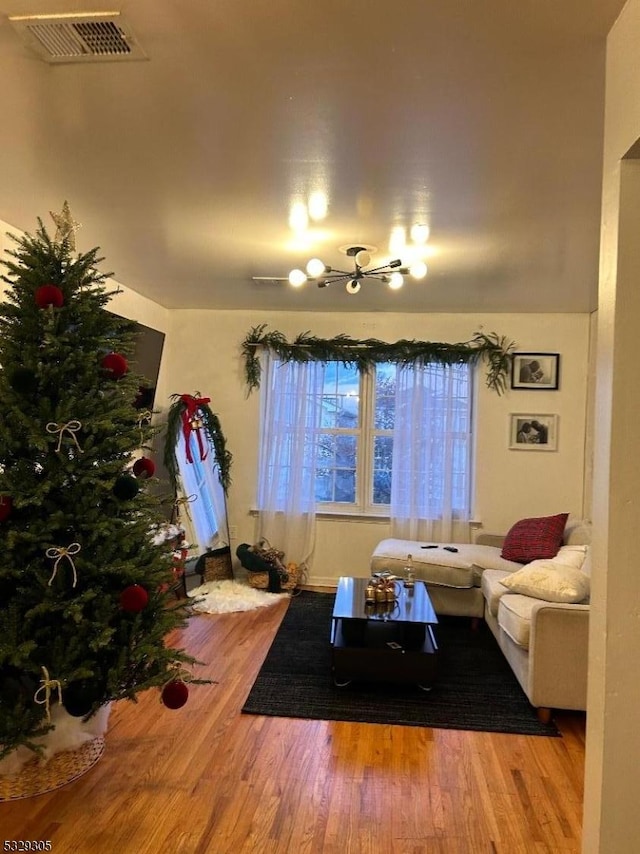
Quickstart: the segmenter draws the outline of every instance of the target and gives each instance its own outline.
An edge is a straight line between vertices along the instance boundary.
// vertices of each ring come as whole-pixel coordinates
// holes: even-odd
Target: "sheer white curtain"
[[[315,525],[315,483],[318,431],[321,421],[321,398],[325,366],[317,361],[306,364],[282,363],[270,354],[265,357],[261,399],[262,411],[261,423],[262,427],[258,485],[259,537],[265,537],[271,545],[285,552],[285,560],[308,564],[314,547]]]
[[[397,371],[391,495],[391,534],[395,538],[437,542],[468,542],[471,429],[471,368],[467,365],[446,366],[417,363],[413,366],[401,367]]]

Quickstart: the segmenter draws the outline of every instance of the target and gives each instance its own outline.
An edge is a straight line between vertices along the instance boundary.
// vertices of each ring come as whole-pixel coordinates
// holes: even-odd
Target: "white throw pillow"
[[[562,546],[555,557],[546,559],[539,559],[529,562],[523,568],[539,570],[550,570],[561,569],[567,567],[571,567],[575,569],[582,569],[586,558],[588,547],[585,545],[573,545],[571,546]]]
[[[554,561],[544,561],[540,560],[531,563],[519,570],[505,577],[500,583],[512,592],[549,602],[564,603],[576,603],[584,601],[589,597],[590,589],[590,578],[579,569],[572,566]],[[540,564],[551,564],[555,566],[540,566]]]
[[[548,559],[537,560],[529,563],[528,566],[533,566],[541,568],[556,568],[559,564],[563,566],[570,566],[576,569],[581,569],[586,557],[588,547],[585,545],[567,545],[561,547],[555,557]]]

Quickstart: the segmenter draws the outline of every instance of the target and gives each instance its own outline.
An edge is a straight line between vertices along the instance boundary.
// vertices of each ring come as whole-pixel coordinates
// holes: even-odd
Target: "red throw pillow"
[[[565,527],[569,513],[564,513],[552,516],[522,519],[513,525],[505,537],[501,554],[502,558],[518,562],[525,563],[535,560],[555,557],[561,547]]]

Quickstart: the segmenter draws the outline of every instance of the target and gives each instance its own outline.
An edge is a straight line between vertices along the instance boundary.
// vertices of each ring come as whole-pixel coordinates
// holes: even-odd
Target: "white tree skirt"
[[[191,604],[194,611],[206,613],[226,613],[252,610],[270,605],[290,595],[286,593],[272,593],[255,589],[246,584],[229,580],[208,582],[190,591],[187,596],[196,600]]]
[[[103,705],[86,723],[82,718],[69,715],[62,705],[58,703],[52,703],[51,710],[51,721],[55,728],[33,742],[44,746],[43,757],[45,761],[61,751],[76,750],[84,744],[105,733],[107,728],[111,704]],[[26,762],[34,758],[34,752],[26,747],[20,746],[0,761],[0,776],[18,774]]]

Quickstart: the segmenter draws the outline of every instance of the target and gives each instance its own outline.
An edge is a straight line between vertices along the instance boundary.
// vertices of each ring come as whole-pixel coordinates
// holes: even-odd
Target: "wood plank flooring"
[[[84,777],[51,794],[0,804],[0,840],[50,840],[54,854],[243,854],[566,854],[580,851],[584,761],[585,715],[565,713],[556,717],[563,739],[249,716],[239,712],[287,606],[282,602],[265,609],[240,614],[198,615],[173,640],[205,663],[196,675],[217,680],[217,684],[192,687],[187,705],[177,712],[164,708],[157,692],[146,692],[136,704],[124,701],[113,706],[104,757]]]

